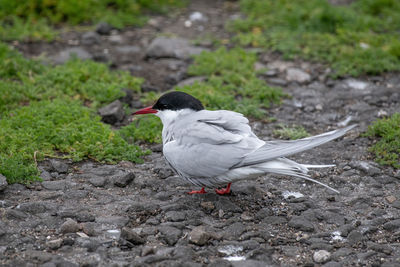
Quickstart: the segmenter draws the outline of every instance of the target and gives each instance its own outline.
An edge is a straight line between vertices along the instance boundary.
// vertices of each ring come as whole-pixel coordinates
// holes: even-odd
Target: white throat
[[[154,114],[159,117],[161,120],[163,124],[164,128],[166,128],[175,121],[176,121],[177,118],[181,116],[185,116],[194,112],[196,112],[194,110],[190,109],[183,109],[181,110],[168,110],[158,111],[158,112]]]
[[[162,137],[163,143],[164,145],[169,142],[174,140],[174,138],[173,125],[175,121],[179,120],[179,117],[186,116],[196,111],[189,109],[181,109],[183,110],[179,110],[175,111],[171,110],[158,111],[158,112],[154,114],[159,117],[161,120],[163,124]]]

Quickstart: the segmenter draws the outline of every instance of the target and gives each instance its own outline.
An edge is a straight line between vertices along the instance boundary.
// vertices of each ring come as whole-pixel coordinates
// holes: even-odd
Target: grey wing
[[[328,132],[318,135],[302,139],[290,141],[273,141],[267,142],[261,147],[253,152],[249,153],[236,167],[240,167],[245,166],[256,164],[268,161],[276,158],[289,156],[290,155],[304,151],[323,144],[332,140],[340,137],[353,128],[358,125],[352,125],[345,128],[340,129]]]
[[[252,133],[248,124],[248,120],[238,113],[225,111],[208,111],[204,110],[198,112],[189,118],[181,121],[174,126],[174,140],[164,145],[164,155],[169,162],[182,176],[199,178],[214,177],[218,176],[228,171],[232,166],[236,165],[242,161],[245,155],[261,146],[265,143],[259,139]]]

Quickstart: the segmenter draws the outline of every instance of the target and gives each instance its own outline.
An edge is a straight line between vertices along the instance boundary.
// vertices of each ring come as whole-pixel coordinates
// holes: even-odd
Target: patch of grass
[[[255,54],[239,48],[228,50],[222,47],[212,52],[204,52],[194,57],[194,63],[188,68],[188,74],[196,76],[207,76],[206,82],[199,82],[176,89],[191,94],[202,101],[203,104],[209,109],[222,109],[233,110],[255,118],[264,118],[267,112],[266,109],[273,103],[280,103],[281,98],[286,95],[280,90],[282,89],[268,86],[264,81],[257,78],[257,74],[254,68],[254,64],[257,59]]]
[[[335,71],[334,76],[369,74],[377,74],[385,71],[400,70],[400,1],[394,0],[358,0],[348,6],[333,6],[326,0],[241,0],[241,9],[248,16],[244,19],[240,19],[231,23],[229,27],[238,33],[235,39],[240,44],[271,49],[282,52],[285,59],[291,59],[299,57],[309,60],[323,61],[330,64]]]
[[[0,38],[3,40],[24,40],[28,39],[33,40],[51,40],[55,38],[57,33],[53,26],[62,24],[75,25],[84,23],[88,24],[97,23],[101,21],[107,22],[117,28],[121,28],[128,25],[143,25],[147,19],[145,14],[151,12],[165,13],[172,7],[179,7],[184,5],[185,0],[87,0],[83,1],[79,0],[48,1],[38,0],[14,1],[4,0],[0,0]]]
[[[363,135],[372,138],[377,139],[377,141],[370,149],[371,152],[375,154],[376,160],[379,164],[384,165],[389,165],[395,168],[400,169],[400,113],[394,113],[391,117],[383,119],[378,120],[368,127],[368,131]]]
[[[130,124],[121,128],[119,132],[124,139],[130,143],[134,143],[140,141],[144,141],[150,143],[162,143],[161,133],[162,129],[162,124],[159,118],[155,116],[141,116],[143,117],[138,117],[134,119],[134,121]]]
[[[37,61],[25,59],[17,52],[11,50],[6,46],[0,43],[0,173],[6,176],[9,183],[25,183],[39,178],[35,160],[41,160],[45,157],[61,156],[65,158],[71,158],[76,161],[89,158],[102,162],[115,162],[120,160],[141,161],[140,156],[146,154],[136,145],[128,143],[122,136],[127,136],[126,130],[114,131],[107,125],[102,123],[96,111],[99,106],[109,103],[123,96],[122,88],[129,88],[139,94],[142,80],[131,76],[126,72],[109,72],[107,65],[88,61],[71,60],[65,64],[54,67],[44,65]],[[130,132],[136,140],[147,134],[134,131]]]
[[[278,128],[273,131],[274,136],[277,138],[292,140],[294,140],[307,137],[311,135],[301,126],[294,126],[278,125]]]

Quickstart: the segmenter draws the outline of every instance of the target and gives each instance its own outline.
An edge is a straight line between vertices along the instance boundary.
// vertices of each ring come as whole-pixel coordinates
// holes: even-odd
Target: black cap
[[[153,106],[152,108],[158,110],[162,111],[163,110],[172,110],[191,109],[197,111],[203,110],[204,108],[202,104],[199,100],[192,96],[186,93],[178,91],[174,91],[165,94],[161,96]]]

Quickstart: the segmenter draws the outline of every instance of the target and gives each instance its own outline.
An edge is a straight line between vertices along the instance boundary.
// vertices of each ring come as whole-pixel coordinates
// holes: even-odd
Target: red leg
[[[230,192],[231,183],[228,183],[227,187],[222,189],[215,189],[215,192],[220,195],[229,194]]]
[[[186,192],[191,195],[192,194],[203,194],[207,193],[204,188],[203,186],[201,189],[202,190],[196,190],[198,191],[194,190],[190,192]]]

